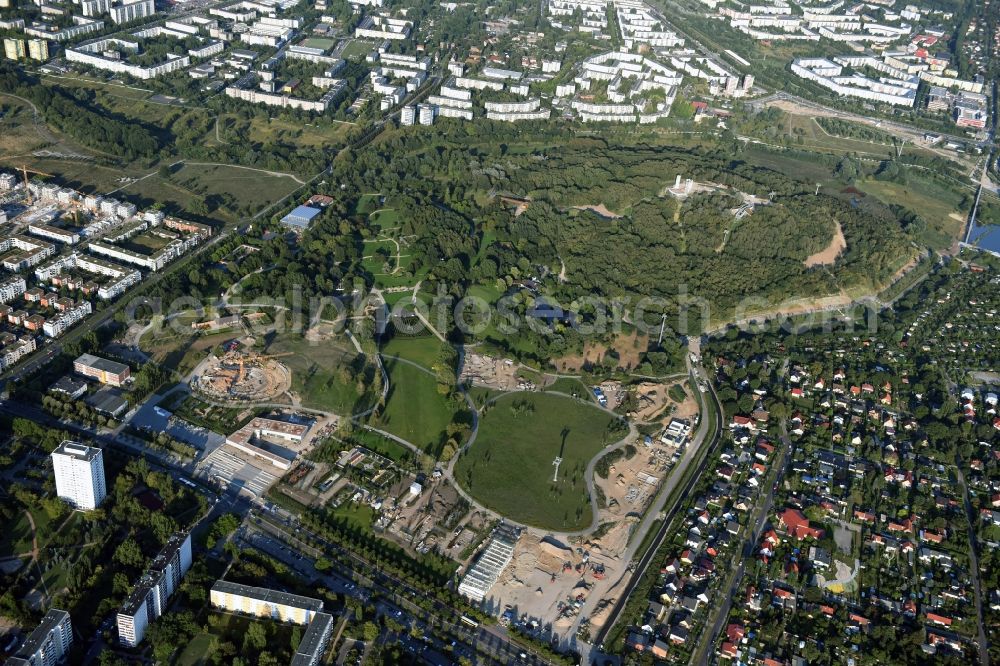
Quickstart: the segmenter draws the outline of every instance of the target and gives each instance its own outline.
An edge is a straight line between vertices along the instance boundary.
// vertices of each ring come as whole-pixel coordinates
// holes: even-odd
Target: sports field
[[[321,49],[325,51],[335,46],[337,42],[335,39],[315,37],[311,37],[304,40],[300,45],[309,48],[314,48]]]
[[[593,516],[584,476],[588,463],[608,444],[621,439],[627,432],[613,416],[581,401],[552,394],[532,393],[514,393],[500,397],[488,407],[481,418],[476,441],[455,465],[455,479],[477,500],[513,520],[542,528],[563,531],[581,530],[590,526]],[[555,471],[554,460],[561,456],[557,479],[553,481]]]

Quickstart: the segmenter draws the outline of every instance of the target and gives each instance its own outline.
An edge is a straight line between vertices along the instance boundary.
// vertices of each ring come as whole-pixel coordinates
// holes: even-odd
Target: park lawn
[[[487,249],[496,239],[496,234],[492,231],[485,231],[480,242],[479,248],[476,256],[473,260],[472,265],[475,266],[479,264],[484,257]]]
[[[396,246],[392,242],[385,240],[365,241],[363,248],[364,248],[364,257],[362,261],[362,265],[366,271],[376,276],[383,275],[386,267],[386,262],[391,267],[395,266],[396,262]],[[381,249],[389,253],[388,261],[376,254]]]
[[[477,284],[472,286],[466,291],[466,295],[471,298],[475,298],[480,299],[491,305],[495,304],[504,294],[493,284]]]
[[[408,336],[398,333],[385,344],[382,350],[383,356],[398,357],[411,361],[429,369],[436,363],[446,345],[433,335]]]
[[[394,208],[383,208],[373,211],[369,216],[369,222],[379,227],[379,229],[393,229],[399,225],[399,214]]]
[[[32,533],[31,525],[25,512],[21,510],[17,515],[15,520],[5,529],[0,537],[0,557],[30,553],[32,546]],[[39,532],[39,546],[42,546],[43,536],[50,520],[43,510],[37,510],[32,514]]]
[[[410,457],[411,451],[394,440],[388,438],[378,433],[369,430],[359,429],[351,434],[348,438],[351,442],[359,444],[364,447],[388,458],[398,463]]]
[[[565,531],[584,529],[590,525],[593,515],[584,477],[587,465],[606,445],[624,436],[624,431],[611,432],[614,417],[586,403],[556,395],[540,393],[512,393],[498,398],[481,418],[476,442],[456,463],[455,478],[477,501],[515,521],[546,529]],[[561,456],[557,482],[553,482],[553,460]]]
[[[590,392],[586,385],[579,379],[568,377],[560,377],[550,385],[545,387],[544,391],[564,393],[570,395],[576,395],[583,399],[589,399]]]
[[[446,428],[453,420],[455,411],[448,398],[439,394],[435,377],[431,374],[404,362],[387,359],[385,365],[389,378],[390,387],[385,407],[373,425],[404,439],[434,456],[438,456],[446,438]]]
[[[379,198],[383,195],[379,194],[364,194],[359,197],[355,207],[354,213],[358,215],[368,215],[372,212],[377,209],[380,204]]]
[[[423,267],[416,275],[408,275],[402,271],[395,274],[375,274],[375,282],[376,286],[383,289],[387,288],[402,287],[413,287],[424,278],[429,271]],[[404,258],[404,267],[407,260]],[[405,295],[409,295],[408,291]]]
[[[214,635],[205,633],[195,635],[185,647],[175,661],[175,666],[202,666],[207,663],[209,658],[215,650],[217,643],[217,639]]]
[[[477,408],[481,408],[487,403],[504,394],[504,392],[497,390],[481,386],[469,386],[466,391],[473,403]]]
[[[351,366],[358,355],[354,349],[330,340],[312,343],[295,334],[281,334],[268,344],[266,354],[292,353],[277,360],[289,368],[292,373],[292,390],[300,395],[303,406],[344,415],[354,414],[368,409],[373,403],[374,368],[367,361],[361,375]]]

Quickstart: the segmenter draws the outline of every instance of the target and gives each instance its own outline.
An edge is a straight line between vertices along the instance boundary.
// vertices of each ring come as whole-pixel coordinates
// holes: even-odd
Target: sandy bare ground
[[[807,268],[816,266],[833,264],[846,247],[846,242],[841,225],[838,221],[834,221],[835,227],[835,231],[830,243],[826,248],[809,256],[805,259],[804,263]]]
[[[604,218],[613,219],[621,218],[622,216],[610,210],[603,204],[599,204],[595,205],[582,205],[572,207],[576,210],[588,210],[593,212]]]
[[[585,365],[600,365],[608,349],[614,349],[619,357],[618,367],[628,369],[638,367],[641,356],[648,344],[648,337],[644,335],[640,336],[637,331],[627,336],[619,336],[612,345],[594,341],[586,341],[582,354],[570,355],[555,359],[551,362],[559,372],[576,373],[581,371]]]

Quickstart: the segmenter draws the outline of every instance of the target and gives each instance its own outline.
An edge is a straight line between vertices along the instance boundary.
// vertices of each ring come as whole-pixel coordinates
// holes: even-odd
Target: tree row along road
[[[287,542],[296,541],[300,546],[307,546],[297,534],[305,535],[314,543],[320,545],[322,551],[345,558],[350,562],[351,570],[367,579],[371,586],[384,595],[389,595],[400,599],[402,604],[409,610],[428,614],[449,622],[455,617],[463,615],[463,611],[439,600],[434,600],[434,610],[430,611],[419,606],[409,600],[426,596],[425,592],[359,556],[352,550],[332,542],[310,530],[299,522],[298,516],[282,509],[278,509],[296,526],[296,533],[290,533],[287,527],[267,519],[265,522]],[[485,642],[498,642],[511,643],[511,637],[499,627],[481,625],[471,631],[473,638]],[[528,645],[515,641],[519,646],[519,650],[527,654],[531,664],[548,664],[547,660],[535,651]]]

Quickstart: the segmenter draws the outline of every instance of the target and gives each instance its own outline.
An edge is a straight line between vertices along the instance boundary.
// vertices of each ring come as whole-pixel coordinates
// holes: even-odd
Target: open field
[[[962,195],[925,179],[911,179],[907,185],[875,180],[866,180],[857,184],[858,189],[887,203],[898,203],[919,214],[927,223],[927,228],[922,235],[922,240],[932,247],[939,249],[948,247],[961,233],[965,224],[965,214],[959,211],[958,205]]]
[[[798,147],[839,154],[855,153],[859,155],[882,159],[896,156],[896,148],[894,144],[857,138],[832,135],[817,123],[813,116],[786,113],[785,125],[782,129],[789,135],[795,137],[802,137],[802,142]],[[919,154],[926,157],[935,156],[933,152],[910,144],[905,147],[905,152],[909,154]]]
[[[120,179],[124,173],[121,169],[103,166],[87,161],[32,157],[31,155],[7,157],[6,147],[6,135],[0,150],[0,168],[18,169],[25,164],[29,170],[35,170],[56,176],[55,182],[87,194],[94,193],[107,193],[121,186]],[[59,148],[50,146],[49,150],[59,150]]]
[[[34,126],[30,106],[14,98],[0,95],[0,107],[6,111],[0,119],[0,136],[3,136],[3,143],[0,149],[5,156],[28,154],[49,144],[49,140]]]
[[[288,176],[272,175],[258,171],[223,165],[185,164],[171,175],[170,180],[165,180],[154,174],[122,187],[121,194],[141,207],[146,207],[158,202],[164,204],[166,212],[180,216],[198,216],[207,209],[210,216],[232,222],[247,213],[255,212],[280,199],[298,188],[299,184]]]
[[[255,116],[247,121],[231,113],[220,115],[218,119],[220,138],[227,141],[227,130],[238,128],[251,142],[265,144],[273,143],[294,145],[315,148],[343,143],[351,124],[327,121],[321,118],[309,124],[294,123],[278,117]]]
[[[302,42],[301,45],[310,48],[317,48],[327,50],[335,46],[337,42],[337,40],[331,38],[309,37]]]
[[[383,346],[382,352],[384,356],[394,356],[409,360],[429,369],[434,365],[444,348],[444,343],[432,335],[414,336],[414,337],[398,334]]]
[[[398,463],[411,456],[410,450],[402,446],[401,444],[378,433],[367,430],[357,430],[350,435],[347,439],[363,446]]]
[[[390,387],[385,407],[378,419],[376,426],[406,440],[435,456],[439,453],[446,439],[446,429],[454,417],[454,411],[447,398],[439,393],[434,376],[406,363],[387,359],[385,365],[389,375]]]
[[[476,443],[459,460],[455,469],[455,479],[477,500],[513,520],[548,529],[569,531],[582,529],[590,525],[593,517],[584,477],[587,463],[604,448],[609,439],[618,440],[624,432],[610,432],[615,419],[597,408],[576,400],[551,394],[515,393],[498,398],[482,415]],[[553,482],[553,460],[561,456],[557,482]]]
[[[375,373],[373,366],[362,356],[358,355],[352,347],[341,345],[340,341],[326,340],[313,343],[293,334],[281,334],[268,342],[265,350],[267,354],[291,353],[279,360],[292,371],[292,393],[297,394],[304,407],[333,412],[342,415],[357,413],[369,408],[374,400],[372,392]]]
[[[146,255],[151,255],[166,246],[170,242],[166,238],[147,232],[133,237],[121,245],[126,249]]]
[[[139,340],[140,348],[148,354],[154,362],[183,376],[190,372],[205,356],[207,352],[216,346],[232,339],[235,335],[233,331],[204,336],[192,334],[188,335],[178,332],[170,326],[158,333],[150,331]]]

